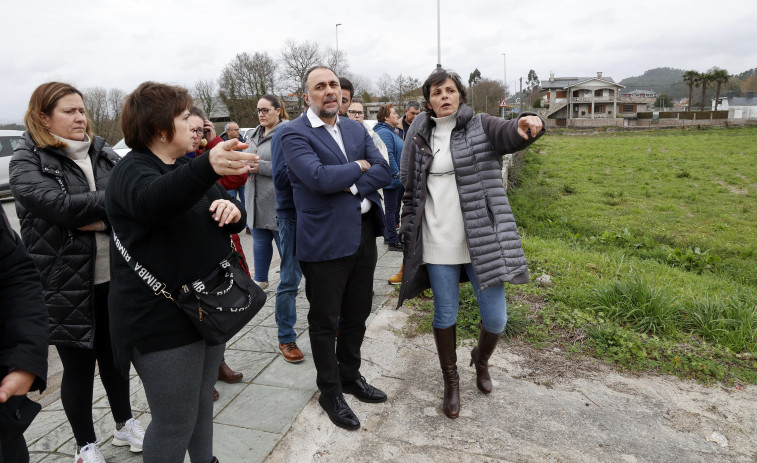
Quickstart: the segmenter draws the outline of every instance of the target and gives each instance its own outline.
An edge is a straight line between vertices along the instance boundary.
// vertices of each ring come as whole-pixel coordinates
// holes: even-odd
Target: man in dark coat
[[[17,234],[12,230],[4,211],[0,208],[0,299],[0,384],[0,463],[29,462],[29,457],[23,433],[42,407],[26,397],[27,392],[36,390],[43,391],[46,386],[49,331],[47,310],[43,298],[39,273]]]
[[[306,279],[306,294],[310,304],[308,318],[313,360],[317,371],[317,386],[321,392],[319,402],[335,425],[352,430],[360,428],[359,421],[345,401],[342,393],[348,393],[365,402],[382,402],[387,399],[385,394],[367,383],[360,373],[360,349],[365,331],[365,322],[371,310],[373,279],[377,258],[376,237],[380,236],[384,221],[378,189],[391,182],[389,167],[361,123],[337,116],[342,94],[339,80],[332,70],[321,65],[307,71],[305,78],[305,101],[310,105],[305,114],[281,128],[280,140],[291,184],[296,215],[296,255]],[[338,328],[338,343],[333,339]]]

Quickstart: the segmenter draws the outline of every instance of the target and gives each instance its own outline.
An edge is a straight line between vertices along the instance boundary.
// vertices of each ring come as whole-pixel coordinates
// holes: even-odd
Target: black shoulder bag
[[[232,250],[226,258],[220,261],[215,269],[206,277],[180,287],[175,297],[167,290],[166,285],[131,256],[112,230],[112,237],[116,247],[126,262],[157,296],[163,296],[172,301],[182,310],[205,340],[208,345],[218,345],[226,342],[244,327],[260,310],[266,301],[266,296],[262,289],[249,277],[241,267],[241,255],[235,251],[232,243]]]

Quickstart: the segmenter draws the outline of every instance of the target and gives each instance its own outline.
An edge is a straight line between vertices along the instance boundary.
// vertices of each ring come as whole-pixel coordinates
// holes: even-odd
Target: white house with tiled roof
[[[611,77],[604,77],[599,71],[595,77],[554,77],[554,73],[550,74],[549,80],[541,82],[542,91],[546,92],[544,99],[546,99],[546,115],[548,119],[605,118],[615,118],[616,116],[633,115],[638,111],[646,111],[647,101],[643,96],[622,96],[621,91],[626,87],[613,81]]]

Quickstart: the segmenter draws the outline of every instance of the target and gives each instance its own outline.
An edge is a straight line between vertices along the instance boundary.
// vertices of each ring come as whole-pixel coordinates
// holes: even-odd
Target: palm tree
[[[719,98],[722,84],[728,81],[730,77],[728,73],[725,69],[721,69],[716,67],[712,67],[708,72],[711,76],[713,81],[717,83],[715,101],[715,105],[714,110],[718,109]]]
[[[682,77],[683,81],[689,88],[688,106],[688,110],[691,110],[692,103],[693,91],[694,86],[699,86],[697,81],[699,74],[696,70],[688,70],[684,72]]]
[[[706,89],[708,84],[713,81],[712,75],[708,72],[699,73],[698,80],[699,83],[702,87],[701,110],[704,111],[705,107]]]

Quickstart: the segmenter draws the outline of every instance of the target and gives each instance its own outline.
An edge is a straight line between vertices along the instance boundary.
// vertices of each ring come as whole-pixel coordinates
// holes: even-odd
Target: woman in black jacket
[[[145,435],[143,462],[183,462],[187,449],[192,462],[212,462],[213,404],[212,392],[225,345],[208,345],[176,304],[151,288],[126,261],[116,246],[122,247],[130,258],[164,283],[169,293],[177,294],[180,286],[206,277],[230,253],[230,234],[243,231],[246,217],[241,203],[231,198],[217,182],[222,175],[246,175],[258,157],[254,154],[240,152],[248,146],[235,138],[217,145],[207,153],[193,159],[184,156],[193,146],[189,120],[192,99],[184,88],[145,81],[126,98],[121,119],[126,144],[134,149],[113,169],[106,198],[107,214],[117,240],[111,248],[112,282],[110,296],[111,327],[118,364],[126,370],[131,359],[143,383],[152,418]]]
[[[131,413],[128,377],[120,375],[114,365],[108,322],[109,260],[109,232],[104,201],[109,174],[120,158],[101,137],[93,137],[80,92],[66,83],[52,82],[40,85],[33,93],[24,119],[27,129],[16,149],[9,165],[11,190],[14,196],[24,242],[41,274],[44,296],[49,314],[51,344],[55,345],[63,365],[61,400],[76,440],[76,457],[86,462],[105,462],[99,450],[92,419],[92,401],[95,364],[99,365],[100,378],[106,390],[116,424],[113,444],[128,445],[133,452],[141,451],[143,431]]]

